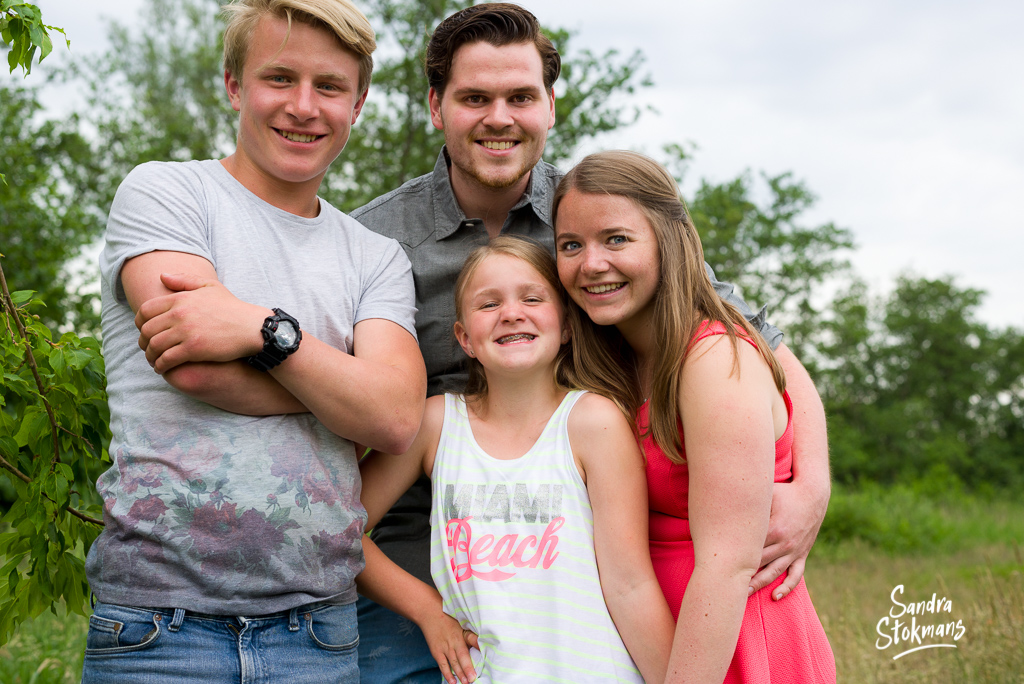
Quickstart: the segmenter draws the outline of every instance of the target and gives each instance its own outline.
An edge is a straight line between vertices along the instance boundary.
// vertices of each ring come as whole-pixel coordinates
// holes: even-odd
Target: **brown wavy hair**
[[[691,341],[703,320],[723,322],[735,351],[738,329],[753,341],[768,364],[780,393],[785,389],[785,374],[767,343],[737,309],[720,298],[707,275],[701,242],[671,175],[653,159],[630,151],[608,151],[588,155],[560,181],[555,193],[552,213],[556,226],[559,203],[571,189],[584,194],[621,196],[631,200],[652,227],[660,252],[660,275],[654,298],[653,323],[657,344],[652,366],[653,379],[647,432],[672,462],[685,463],[679,421],[679,388],[681,371],[690,350]],[[570,299],[567,310],[573,329],[573,352],[582,382],[602,388],[598,391],[611,397],[634,418],[645,397],[640,396],[638,368],[632,349],[614,326],[598,326]]]

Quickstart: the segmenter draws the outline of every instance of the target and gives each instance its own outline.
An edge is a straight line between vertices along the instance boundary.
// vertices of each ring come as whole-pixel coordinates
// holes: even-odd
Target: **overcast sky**
[[[613,47],[627,54],[642,48],[655,85],[640,97],[658,110],[627,131],[600,141],[601,146],[644,148],[655,153],[663,143],[691,141],[698,147],[688,180],[726,181],[747,169],[775,174],[790,170],[820,198],[807,223],[831,221],[851,229],[858,244],[853,263],[877,293],[885,292],[901,271],[932,277],[955,273],[959,283],[989,291],[981,315],[991,325],[1024,327],[1024,300],[1018,289],[1024,258],[1024,223],[1019,210],[1024,201],[1024,45],[1024,3],[1019,0],[903,0],[844,2],[724,0],[523,0],[545,25],[577,31],[573,44],[600,52]],[[141,0],[36,0],[47,24],[63,26],[72,40],[72,56],[104,48],[106,16],[132,22]]]

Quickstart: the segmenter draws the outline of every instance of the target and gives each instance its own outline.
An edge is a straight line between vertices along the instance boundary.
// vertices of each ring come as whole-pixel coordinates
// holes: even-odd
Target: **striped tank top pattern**
[[[568,417],[583,391],[568,392],[529,451],[520,458],[505,461],[488,455],[475,440],[462,397],[446,394],[444,422],[432,472],[433,494],[431,564],[432,578],[442,597],[445,611],[478,635],[482,653],[473,653],[479,684],[510,684],[520,682],[643,682],[615,627],[603,599],[594,548],[593,516],[588,493],[574,461],[567,430]]]

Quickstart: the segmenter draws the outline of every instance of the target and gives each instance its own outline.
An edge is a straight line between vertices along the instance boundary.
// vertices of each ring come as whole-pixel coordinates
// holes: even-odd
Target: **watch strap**
[[[265,372],[280,365],[288,356],[288,353],[265,343],[265,348],[255,355],[247,357],[246,361],[252,367],[260,371]]]

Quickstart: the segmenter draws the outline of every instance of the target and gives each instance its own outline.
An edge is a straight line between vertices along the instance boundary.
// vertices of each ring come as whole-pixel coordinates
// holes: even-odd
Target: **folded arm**
[[[690,354],[681,374],[680,404],[689,479],[689,516],[696,563],[681,604],[666,682],[722,682],[734,653],[748,597],[747,588],[757,566],[768,525],[774,468],[774,401],[781,401],[765,363],[752,347],[741,341],[734,350],[727,336],[718,336],[699,341]],[[733,359],[739,355],[740,368],[733,373]]]
[[[333,347],[304,332],[300,349],[268,373],[296,402],[314,414],[329,429],[340,436],[383,451],[402,453],[408,448],[420,424],[426,385],[425,369],[414,337],[397,323],[382,319],[366,319],[354,325],[352,355]],[[171,293],[146,299],[139,304],[135,321],[140,330],[140,344],[157,373],[165,374],[183,364],[233,362],[259,352],[264,345],[260,329],[272,310],[239,300],[218,280],[192,272],[171,275],[160,271],[151,271]],[[207,379],[198,383],[207,388],[216,384]],[[277,402],[284,403],[287,399],[274,395]]]
[[[233,359],[220,362],[184,362],[164,371],[161,376],[174,388],[198,400],[231,412],[246,415],[267,415],[308,412],[307,408],[270,375],[255,370],[243,361]],[[208,281],[217,281],[217,275],[213,265],[204,258],[192,254],[168,251],[154,251],[137,256],[127,261],[122,268],[120,276],[129,305],[136,314],[136,324],[141,328],[144,322],[138,315],[140,308],[149,301],[175,294],[160,276],[164,273],[189,274]],[[202,336],[206,331],[223,324],[215,310],[208,318],[192,318],[190,334],[195,337]],[[140,346],[146,351],[149,341],[144,334],[140,339]],[[270,314],[269,310],[256,307],[263,314],[263,318]],[[256,330],[259,336],[259,323]]]
[[[427,399],[420,428],[412,444],[405,453],[396,455],[372,450],[359,464],[362,485],[360,497],[368,516],[365,530],[369,532],[424,472],[430,476],[444,418],[444,395],[438,395]]]
[[[609,399],[589,393],[581,398],[570,416],[568,426],[571,445],[590,497],[594,518],[594,542],[602,589],[610,613],[627,649],[647,682],[660,682],[664,680],[674,627],[671,614],[653,570],[649,551],[647,485],[643,460],[626,419]]]

